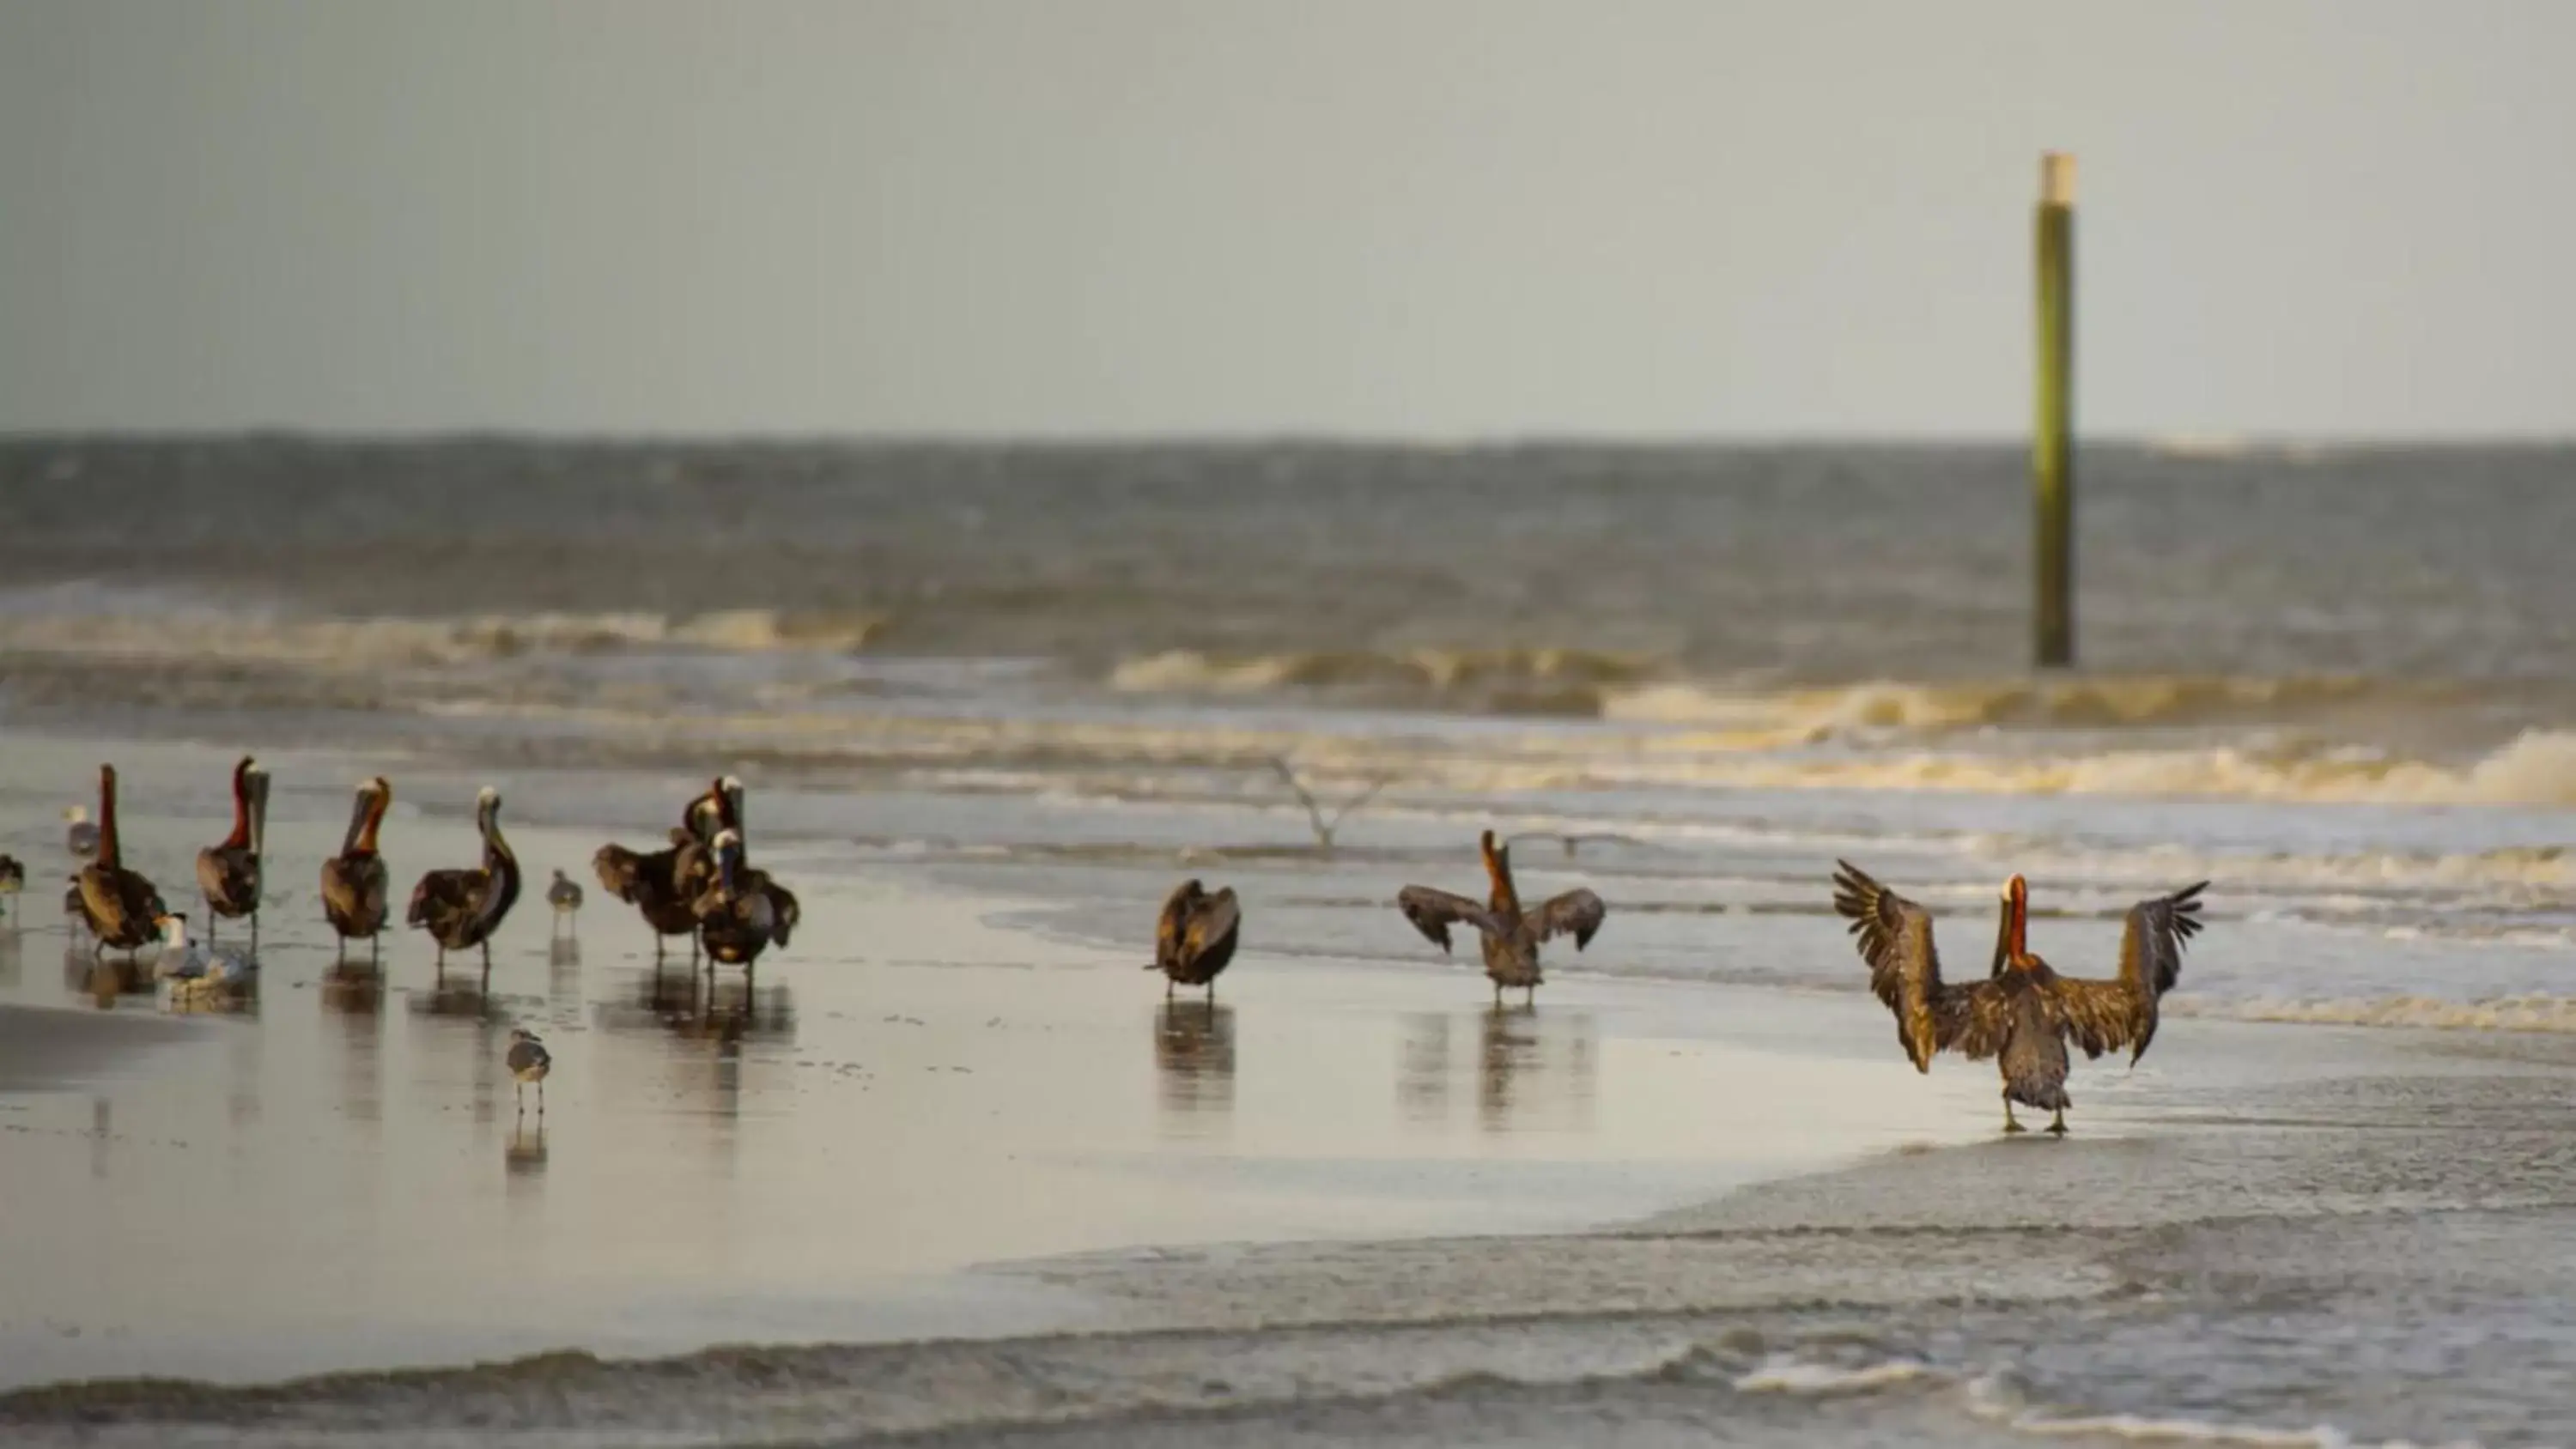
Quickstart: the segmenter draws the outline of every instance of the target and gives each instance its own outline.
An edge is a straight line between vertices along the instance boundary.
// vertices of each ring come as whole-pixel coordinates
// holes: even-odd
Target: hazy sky
[[[817,433],[2006,434],[2028,426],[2029,212],[2042,148],[2080,154],[2080,413],[2095,433],[2576,434],[2576,3],[2523,3],[1652,3],[1648,0],[949,0],[850,4],[0,0],[0,429],[239,427]]]

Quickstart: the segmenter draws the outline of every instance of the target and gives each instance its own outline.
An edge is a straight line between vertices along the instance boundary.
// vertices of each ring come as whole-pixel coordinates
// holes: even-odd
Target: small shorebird
[[[339,938],[337,963],[346,963],[347,943],[354,938],[369,941],[371,961],[380,957],[381,932],[389,916],[389,873],[379,851],[378,834],[392,799],[392,787],[383,776],[368,778],[357,787],[351,820],[340,852],[321,863],[320,891],[325,917]]]
[[[74,805],[65,808],[61,815],[66,824],[65,842],[68,853],[77,861],[85,863],[95,860],[99,847],[100,834],[98,825],[90,819],[86,806]]]
[[[1850,920],[1860,953],[1871,969],[1873,991],[1897,1018],[1899,1041],[1920,1071],[1928,1072],[1935,1052],[1954,1049],[1974,1060],[1997,1059],[2008,1134],[2023,1131],[2012,1110],[2016,1103],[2053,1113],[2049,1132],[2063,1135],[2070,1039],[2091,1058],[2126,1045],[2141,1056],[2155,1031],[2156,998],[2178,978],[2181,944],[2200,928],[2197,895],[2207,882],[2139,904],[2129,912],[2120,980],[2086,980],[2063,977],[2026,949],[2027,886],[2018,874],[2005,883],[1992,973],[1984,980],[1955,984],[1943,981],[1929,913],[1846,862],[1838,862],[1836,912]]]
[[[196,872],[209,912],[209,942],[216,940],[218,918],[249,918],[255,947],[262,878],[261,863],[269,780],[253,757],[246,755],[239,760],[232,775],[233,824],[225,840],[198,853]]]
[[[1399,908],[1424,937],[1448,952],[1451,923],[1469,924],[1479,929],[1486,972],[1493,982],[1498,1007],[1506,987],[1522,988],[1533,1005],[1535,986],[1541,983],[1539,945],[1555,934],[1572,934],[1579,952],[1603,925],[1607,907],[1591,889],[1578,889],[1558,895],[1529,910],[1523,910],[1513,879],[1507,847],[1498,846],[1493,830],[1481,834],[1480,849],[1490,882],[1490,902],[1481,904],[1467,897],[1422,886],[1406,886],[1398,895]]]
[[[747,973],[775,938],[776,923],[770,897],[743,880],[741,836],[728,828],[717,834],[713,847],[717,868],[716,880],[696,903],[699,937],[709,959],[710,979],[716,963],[743,965]]]
[[[1229,887],[1211,894],[1194,878],[1184,881],[1167,900],[1158,921],[1155,960],[1144,968],[1163,972],[1167,978],[1167,1001],[1179,985],[1205,986],[1212,1004],[1215,979],[1227,967],[1238,945],[1239,913],[1235,892]]]
[[[553,870],[553,879],[545,897],[553,909],[555,930],[558,935],[577,930],[575,918],[583,903],[583,892],[580,886],[568,878],[561,868]]]
[[[4,853],[0,853],[0,917],[8,917],[11,904],[23,893],[25,876],[24,867],[17,859]]]
[[[521,870],[499,827],[500,793],[487,786],[478,793],[477,826],[483,841],[483,860],[479,867],[436,870],[426,873],[416,885],[407,910],[407,924],[428,930],[438,947],[438,967],[442,971],[446,951],[481,947],[483,971],[490,970],[489,941],[517,899],[521,886]]]
[[[524,1114],[524,1087],[532,1083],[539,1087],[540,1099],[539,1109],[541,1118],[545,1111],[544,1082],[550,1071],[551,1057],[547,1049],[536,1035],[524,1029],[513,1029],[505,1061],[515,1080],[514,1093],[520,1114]]]
[[[185,916],[168,914],[159,919],[163,946],[154,966],[154,976],[171,983],[174,999],[201,1001],[237,1000],[255,994],[258,968],[254,958],[242,952],[191,942]]]
[[[116,772],[112,764],[100,766],[100,803],[96,857],[74,880],[86,924],[95,940],[94,957],[111,947],[133,953],[159,936],[158,920],[168,912],[160,894],[147,878],[122,866],[116,807]]]

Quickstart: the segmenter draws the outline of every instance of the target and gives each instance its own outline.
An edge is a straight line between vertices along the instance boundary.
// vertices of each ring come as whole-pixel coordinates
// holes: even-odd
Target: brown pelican
[[[372,960],[380,956],[380,933],[388,918],[389,876],[379,850],[378,835],[393,794],[389,782],[379,775],[358,785],[351,819],[341,851],[321,864],[320,883],[324,915],[339,938],[339,960],[344,962],[349,939],[369,940]]]
[[[23,865],[14,857],[0,852],[0,918],[8,915],[8,903],[19,897],[23,890],[25,875]]]
[[[1938,1050],[1958,1050],[1973,1060],[1998,1060],[2008,1133],[2022,1131],[2011,1110],[2015,1103],[2052,1112],[2051,1133],[2063,1134],[2069,1039],[2092,1057],[2128,1044],[2141,1053],[2153,1030],[2153,1001],[2140,1011],[2138,994],[2126,983],[2064,979],[2026,948],[2027,889],[2018,875],[2006,884],[1993,974],[1983,980],[1951,985],[1942,979],[1930,914],[1845,861],[1838,861],[1836,910],[1850,921],[1861,955],[1871,968],[1873,991],[1897,1018],[1899,1042],[1922,1072]],[[2171,981],[2178,970],[2180,941],[2198,928],[2196,886],[2133,908],[2124,959],[2137,965],[2123,974],[2138,982]]]
[[[695,903],[709,881],[712,862],[706,844],[720,826],[722,808],[718,791],[695,796],[684,809],[683,826],[670,831],[668,848],[645,854],[611,843],[594,853],[594,872],[604,888],[618,899],[636,906],[656,936],[656,963],[662,959],[667,936],[689,936],[693,961],[697,950]]]
[[[540,1117],[545,1111],[544,1082],[550,1071],[551,1055],[536,1035],[524,1029],[513,1029],[505,1062],[514,1078],[514,1093],[520,1113],[524,1114],[524,1087],[531,1083],[538,1085],[540,1092]]]
[[[112,764],[100,766],[100,797],[97,858],[74,879],[85,921],[96,942],[94,957],[112,947],[132,953],[160,936],[159,919],[168,914],[159,892],[146,877],[123,867],[116,811],[116,773]]]
[[[67,850],[75,860],[86,863],[95,859],[99,845],[99,826],[90,820],[87,809],[79,804],[64,808],[63,817],[66,824],[65,842]]]
[[[247,754],[237,764],[232,776],[233,826],[224,841],[199,853],[196,865],[198,881],[209,909],[208,944],[217,940],[217,918],[250,918],[254,944],[257,938],[257,920],[261,887],[261,861],[268,790],[267,775]]]
[[[499,821],[501,795],[487,786],[478,793],[477,825],[484,844],[482,864],[478,867],[429,871],[420,879],[410,899],[406,923],[428,930],[437,944],[440,969],[447,950],[481,947],[484,971],[490,970],[489,941],[517,900],[521,884],[520,866],[501,832]]]
[[[1487,975],[1494,981],[1497,1006],[1506,987],[1523,988],[1533,1004],[1535,986],[1542,983],[1538,947],[1551,936],[1571,932],[1580,951],[1602,926],[1607,907],[1591,889],[1579,889],[1559,895],[1525,912],[1514,885],[1507,847],[1498,847],[1493,830],[1485,830],[1479,845],[1490,881],[1491,901],[1482,905],[1470,898],[1422,886],[1406,886],[1397,898],[1404,914],[1428,940],[1449,951],[1451,923],[1469,924],[1479,929]]]
[[[713,844],[717,878],[696,902],[699,938],[709,958],[711,975],[716,963],[739,964],[748,971],[775,937],[776,924],[770,897],[744,879],[741,835],[728,828],[718,833]]]
[[[2107,1042],[2106,1051],[2129,1045],[2132,1065],[2142,1058],[2157,1031],[2161,996],[2178,982],[2183,945],[2207,924],[2198,916],[2206,880],[2165,895],[2135,904],[2127,914],[2117,977],[2108,979],[2058,978],[2070,1015],[2083,1024],[2083,1035]],[[1994,975],[2003,972],[2009,955],[2026,952],[2027,884],[2017,873],[2006,883]]]
[[[722,825],[742,835],[745,858],[741,873],[744,888],[762,893],[769,898],[773,923],[772,941],[780,947],[788,946],[793,930],[801,919],[801,907],[797,897],[763,870],[750,866],[747,857],[747,829],[743,822],[745,788],[739,777],[728,775],[716,780],[713,791],[722,808]]]
[[[1210,895],[1199,880],[1194,878],[1184,881],[1167,900],[1158,921],[1155,960],[1144,969],[1162,971],[1167,977],[1167,1000],[1179,985],[1205,986],[1212,1003],[1215,979],[1229,964],[1238,944],[1239,912],[1234,891],[1226,887]]]
[[[570,880],[562,869],[556,868],[546,894],[547,901],[553,909],[556,934],[561,935],[571,926],[583,902],[583,893],[579,885]]]

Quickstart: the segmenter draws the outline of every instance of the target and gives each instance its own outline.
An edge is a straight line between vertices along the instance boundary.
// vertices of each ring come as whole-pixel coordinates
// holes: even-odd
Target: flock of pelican
[[[2064,1134],[2070,1042],[2091,1058],[2127,1047],[2132,1065],[2144,1056],[2157,1031],[2161,997],[2178,982],[2183,946],[2205,924],[2198,915],[2206,881],[2137,904],[2128,912],[2118,974],[2111,979],[2066,978],[2027,948],[2028,888],[2023,876],[2012,875],[2003,892],[1991,969],[1985,979],[1956,983],[1944,980],[1929,913],[1847,862],[1837,862],[1835,907],[1855,936],[1875,994],[1896,1018],[1898,1041],[1919,1071],[1928,1073],[1936,1053],[1952,1050],[1972,1060],[1998,1061],[2007,1133],[2023,1132],[2014,1104],[2051,1112],[2050,1133]],[[1488,829],[1479,841],[1490,890],[1486,901],[1414,884],[1398,892],[1398,908],[1426,938],[1448,952],[1455,923],[1476,927],[1498,1008],[1506,989],[1521,989],[1530,1003],[1540,982],[1539,946],[1554,935],[1571,935],[1580,951],[1602,927],[1607,907],[1594,891],[1579,888],[1525,908],[1515,888],[1507,847]],[[1155,959],[1147,968],[1167,976],[1167,998],[1181,986],[1205,987],[1213,1002],[1215,977],[1231,962],[1238,944],[1241,910],[1231,887],[1211,892],[1193,878],[1171,893],[1158,922]]]
[[[170,910],[156,884],[124,862],[114,765],[100,766],[96,821],[79,807],[67,812],[66,847],[80,865],[65,894],[66,915],[93,941],[92,955],[161,946],[155,973],[188,989],[248,992],[255,980],[269,789],[267,771],[246,755],[232,772],[233,825],[226,837],[197,855],[197,878],[207,914],[205,942],[191,941],[187,915]],[[644,855],[613,844],[598,851],[593,866],[604,888],[637,907],[655,934],[657,965],[667,936],[686,933],[708,962],[751,967],[770,946],[786,946],[800,913],[793,893],[747,862],[743,821],[744,789],[740,779],[725,775],[688,803],[668,848]],[[500,825],[501,793],[486,786],[477,796],[476,822],[483,848],[476,864],[423,873],[410,895],[403,923],[430,935],[442,974],[449,951],[479,951],[484,972],[491,968],[490,942],[521,895],[523,870]],[[341,850],[321,863],[319,882],[323,917],[339,940],[338,962],[346,963],[350,942],[366,942],[373,961],[391,919],[389,878],[379,839],[394,789],[383,776],[360,782]],[[546,895],[561,933],[582,905],[582,889],[557,869]],[[247,921],[251,951],[227,953],[216,943],[221,921]],[[16,895],[24,885],[24,865],[0,855],[0,895]]]
[[[2198,914],[2206,881],[2137,904],[2128,912],[2117,976],[2100,980],[2062,976],[2028,948],[2028,885],[2016,874],[2005,885],[1988,976],[1960,983],[1944,979],[1929,912],[1844,860],[1833,878],[1835,911],[1848,920],[1876,996],[1894,1014],[1899,1044],[1922,1073],[1943,1050],[1999,1064],[2007,1132],[2022,1132],[2015,1105],[2051,1112],[2050,1133],[2064,1133],[2070,1042],[2091,1058],[2126,1048],[2134,1065],[2156,1036],[2161,997],[2178,982],[2183,945],[2205,925]],[[247,756],[232,771],[233,823],[225,839],[199,852],[196,874],[207,909],[207,941],[191,942],[185,915],[170,912],[155,884],[123,863],[113,765],[100,766],[97,821],[68,811],[67,847],[84,862],[66,894],[66,908],[95,940],[94,954],[161,945],[158,973],[182,990],[246,992],[256,979],[253,959],[214,944],[221,920],[247,921],[254,949],[258,936],[269,777]],[[600,885],[637,911],[653,934],[657,971],[672,935],[691,940],[691,961],[751,967],[772,946],[785,947],[801,917],[796,895],[748,862],[742,781],[727,774],[687,801],[664,846],[646,853],[609,843],[592,860]],[[1567,934],[1581,951],[1602,927],[1607,906],[1591,889],[1576,889],[1525,907],[1514,884],[1509,849],[1488,829],[1479,839],[1487,899],[1409,884],[1396,897],[1403,916],[1446,953],[1456,924],[1476,928],[1497,1008],[1508,988],[1535,1002],[1542,942]],[[521,868],[500,827],[501,795],[487,786],[478,795],[476,819],[484,850],[475,866],[427,871],[414,887],[404,921],[431,935],[442,972],[448,951],[479,950],[488,975],[491,939],[521,894]],[[388,878],[378,841],[393,789],[381,775],[361,782],[341,851],[321,864],[321,902],[345,962],[349,941],[366,940],[372,957],[389,918]],[[1167,999],[1183,986],[1214,989],[1238,948],[1241,914],[1235,891],[1188,879],[1171,893],[1158,919],[1152,970],[1165,975]],[[551,1059],[533,1034],[514,1032],[509,1065],[520,1086],[543,1083]],[[546,897],[562,931],[582,905],[582,889],[557,869]],[[0,854],[0,902],[23,891],[24,866]]]

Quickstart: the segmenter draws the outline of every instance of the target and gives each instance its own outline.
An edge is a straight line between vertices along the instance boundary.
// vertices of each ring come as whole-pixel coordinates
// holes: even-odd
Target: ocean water
[[[2154,1056],[2134,1073],[2080,1068],[2077,1101],[2150,1123],[2083,1157],[2037,1158],[2008,1145],[1911,1155],[1537,1247],[1462,1241],[1103,1256],[1015,1270],[1132,1308],[1134,1331],[1072,1338],[724,1351],[643,1367],[568,1357],[426,1378],[371,1376],[236,1395],[152,1387],[4,1406],[31,1433],[118,1425],[133,1442],[527,1442],[1523,1443],[2576,1443],[2576,1335],[2559,1248],[2576,1219],[2565,1111],[2576,1087],[2576,618],[2576,448],[2089,450],[2081,469],[2079,672],[2029,671],[2027,469],[2016,449],[1823,445],[1773,448],[389,444],[246,440],[0,442],[0,726],[310,746],[513,773],[522,819],[592,820],[591,772],[687,776],[718,760],[761,781],[761,826],[855,871],[918,875],[1028,904],[1015,923],[1096,944],[1126,941],[1182,863],[1264,902],[1264,955],[1371,960],[1419,949],[1384,929],[1395,883],[1473,884],[1473,832],[1504,830],[1532,887],[1587,882],[1615,905],[1604,940],[1549,970],[1814,994],[1863,989],[1823,877],[1846,856],[1980,935],[2005,874],[2032,880],[2035,947],[2065,971],[2107,972],[2129,902],[2207,877],[2213,930],[2193,947]]]

